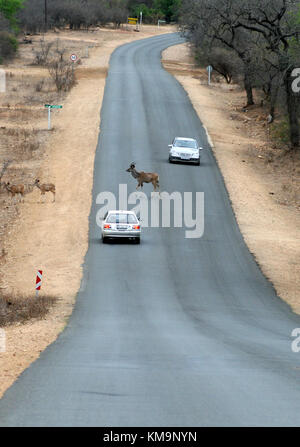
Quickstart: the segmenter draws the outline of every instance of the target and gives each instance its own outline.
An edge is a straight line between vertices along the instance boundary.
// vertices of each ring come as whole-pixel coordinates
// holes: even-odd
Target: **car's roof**
[[[108,214],[112,213],[125,214],[134,214],[135,216],[135,212],[134,211],[126,210],[110,210],[109,209]]]
[[[192,141],[196,141],[196,139],[187,137],[175,137],[176,140],[185,140]]]

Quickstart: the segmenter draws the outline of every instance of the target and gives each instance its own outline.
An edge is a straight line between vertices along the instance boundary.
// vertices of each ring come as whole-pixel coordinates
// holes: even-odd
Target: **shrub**
[[[48,66],[49,73],[55,84],[56,88],[58,92],[63,91],[68,91],[74,86],[75,82],[74,69],[73,71],[72,63],[66,61],[62,59],[56,59],[51,62]]]
[[[41,38],[38,50],[35,51],[35,59],[34,63],[38,65],[44,66],[47,65],[50,51],[53,44],[52,42],[46,42],[42,39]]]
[[[18,43],[15,37],[8,33],[9,32],[1,31],[0,34],[0,60],[4,61],[11,58],[16,54],[18,47]]]
[[[271,128],[271,137],[276,140],[280,141],[281,143],[288,144],[289,141],[290,131],[289,123],[287,118],[284,119],[273,124]]]
[[[29,320],[34,318],[41,319],[45,317],[49,310],[55,303],[57,299],[51,296],[39,296],[38,298],[34,296],[27,297],[27,296],[18,297],[12,296],[0,296],[0,327],[4,327],[17,322],[22,323]]]

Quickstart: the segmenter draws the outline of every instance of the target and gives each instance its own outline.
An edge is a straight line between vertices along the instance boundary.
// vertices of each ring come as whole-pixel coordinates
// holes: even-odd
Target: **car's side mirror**
[[[171,148],[172,146],[172,144],[169,144],[168,147]]]

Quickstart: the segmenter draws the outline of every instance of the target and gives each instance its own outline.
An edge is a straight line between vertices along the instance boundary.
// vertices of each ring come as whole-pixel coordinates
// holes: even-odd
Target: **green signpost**
[[[60,109],[64,106],[60,105],[55,105],[45,104],[45,108],[48,108],[48,130],[51,130],[51,109]]]

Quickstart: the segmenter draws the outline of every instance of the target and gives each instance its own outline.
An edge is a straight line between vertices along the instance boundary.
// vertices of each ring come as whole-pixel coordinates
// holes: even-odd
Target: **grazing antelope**
[[[145,173],[144,171],[138,172],[135,168],[135,163],[131,163],[130,167],[126,170],[126,172],[130,172],[132,174],[133,178],[137,179],[138,183],[136,189],[138,189],[138,187],[143,187],[143,183],[152,183],[155,192],[157,186],[159,189],[159,175],[156,173]]]
[[[13,185],[10,184],[10,182],[6,182],[8,183],[4,183],[4,185],[6,189],[10,194],[11,192],[12,198],[17,194],[20,194],[24,202],[24,195],[25,189],[23,184]]]
[[[41,191],[41,195],[45,195],[46,192],[52,192],[53,196],[53,202],[55,202],[55,185],[51,183],[41,184],[39,179],[36,179],[34,185],[35,186],[37,186]]]

